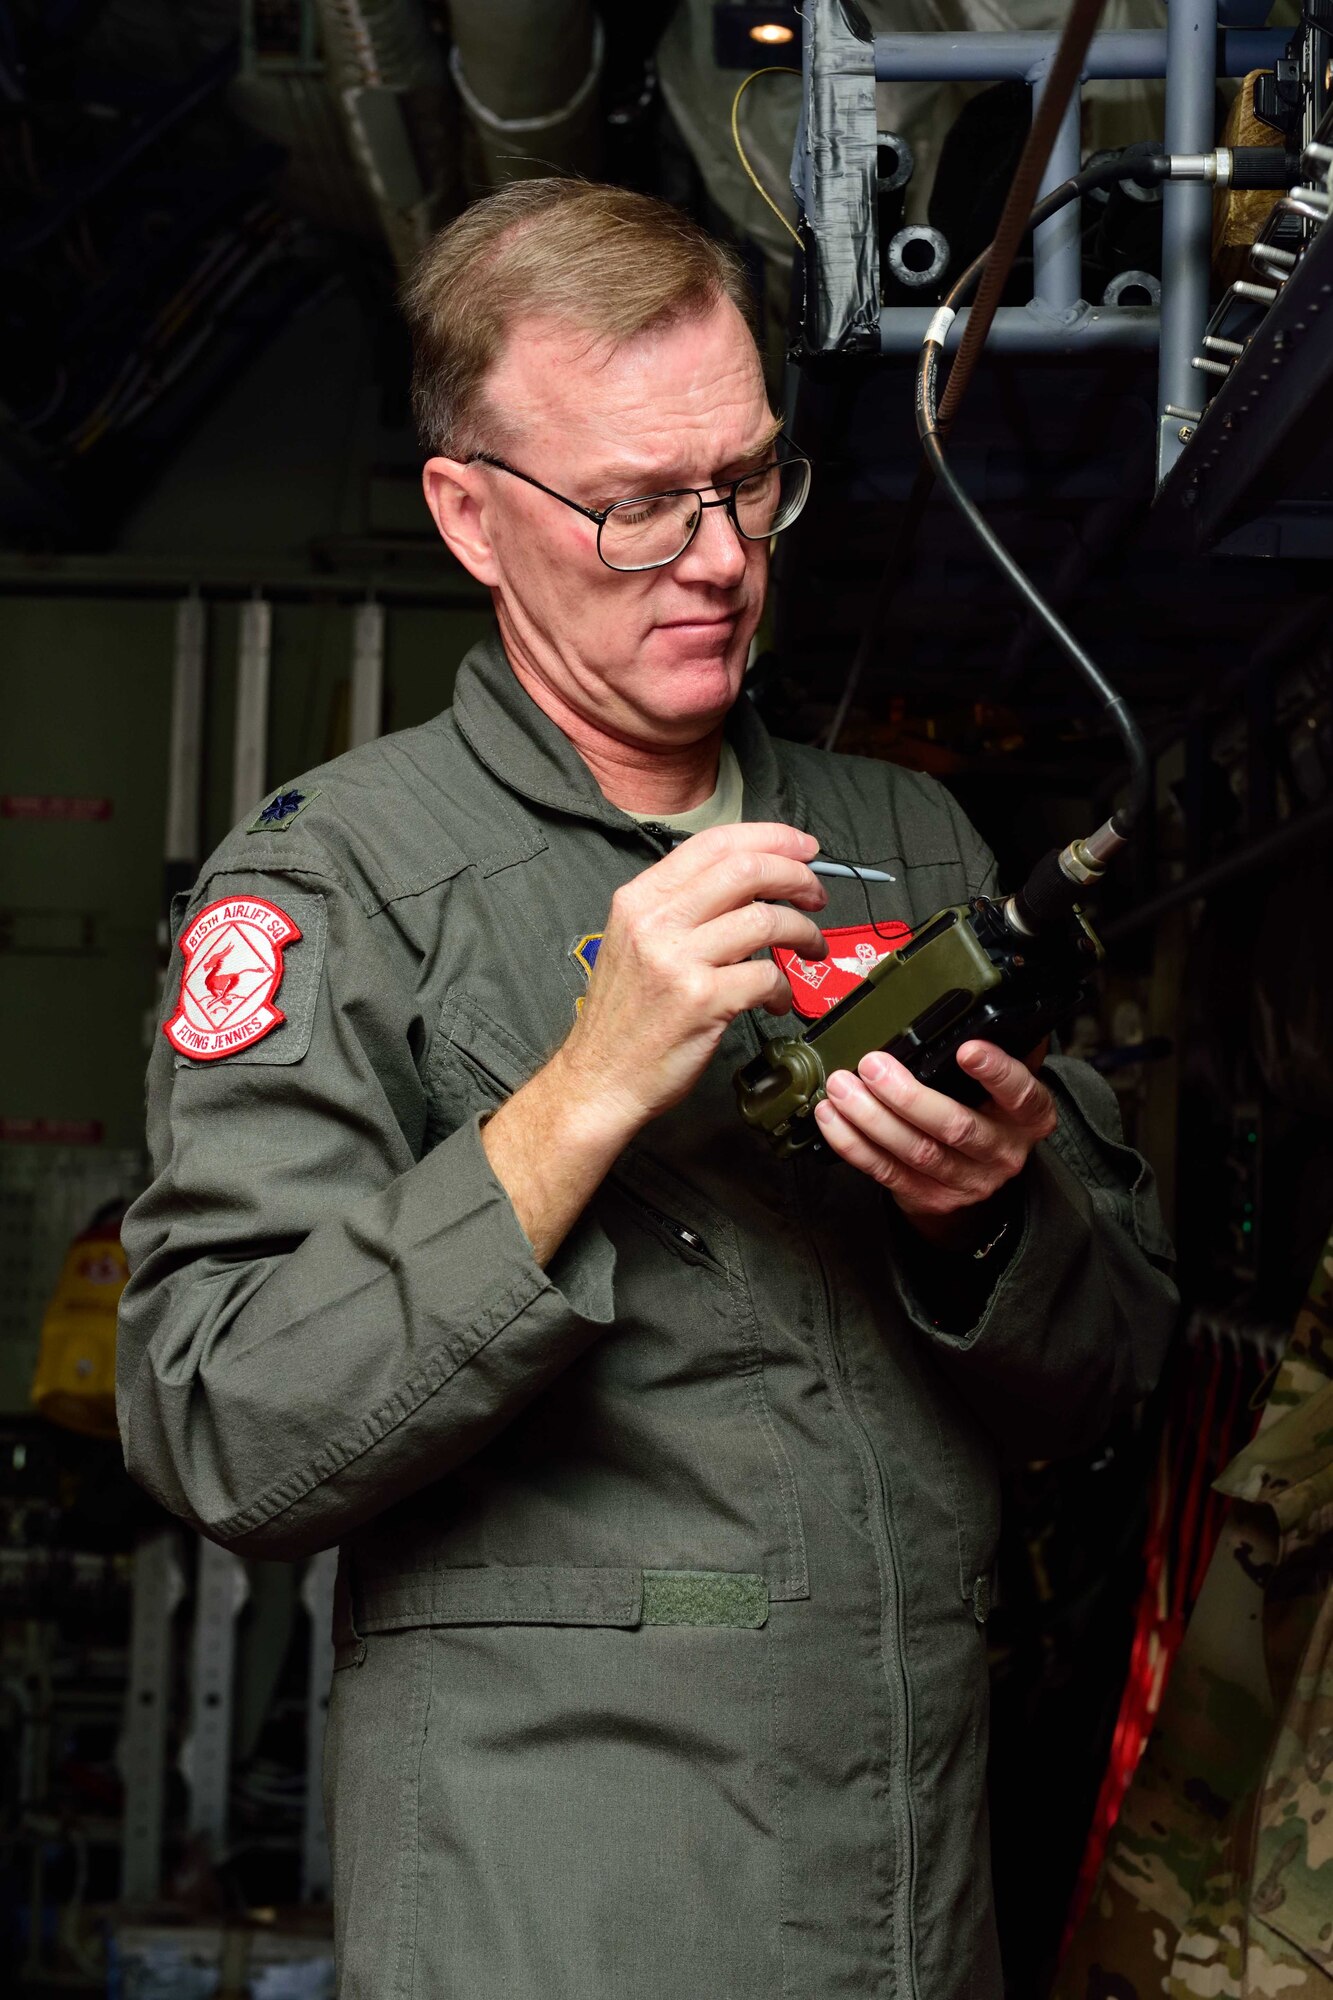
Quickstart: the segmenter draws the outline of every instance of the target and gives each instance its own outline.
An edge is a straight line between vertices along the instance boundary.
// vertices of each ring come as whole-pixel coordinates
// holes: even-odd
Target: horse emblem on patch
[[[164,1025],[163,1033],[178,1053],[203,1062],[231,1055],[254,1044],[286,1019],[273,1003],[283,977],[283,948],[302,937],[299,928],[280,908],[260,898],[228,898],[210,904],[198,914],[179,940],[185,963],[176,1011]]]

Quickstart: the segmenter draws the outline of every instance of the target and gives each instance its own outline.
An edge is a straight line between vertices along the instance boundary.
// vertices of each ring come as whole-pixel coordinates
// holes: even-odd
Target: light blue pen
[[[818,875],[855,879],[865,882],[892,883],[897,879],[890,873],[867,867],[856,866],[833,861],[824,861],[817,858],[808,864],[813,872]]]
[[[897,880],[892,874],[872,868],[816,859],[807,864],[815,874],[878,883],[892,883]],[[673,841],[673,846],[679,847],[688,836],[680,836]]]

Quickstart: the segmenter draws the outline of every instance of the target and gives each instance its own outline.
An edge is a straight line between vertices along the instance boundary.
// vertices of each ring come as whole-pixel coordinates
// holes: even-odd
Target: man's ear
[[[443,540],[460,563],[481,583],[492,588],[499,584],[499,570],[486,525],[483,498],[483,468],[437,455],[426,462],[423,471],[423,490],[428,508]]]

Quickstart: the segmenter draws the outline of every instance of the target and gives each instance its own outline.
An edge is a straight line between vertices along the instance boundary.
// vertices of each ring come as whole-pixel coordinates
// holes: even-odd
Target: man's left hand
[[[856,1076],[845,1070],[833,1072],[815,1114],[822,1137],[834,1152],[885,1187],[912,1225],[928,1240],[944,1247],[964,1246],[982,1218],[973,1214],[1021,1173],[1034,1147],[1055,1129],[1058,1114],[1051,1094],[1034,1073],[1045,1053],[1045,1045],[1024,1063],[985,1041],[971,1041],[959,1047],[957,1063],[983,1086],[991,1102],[969,1109],[916,1080],[898,1060],[878,1051],[861,1059]]]

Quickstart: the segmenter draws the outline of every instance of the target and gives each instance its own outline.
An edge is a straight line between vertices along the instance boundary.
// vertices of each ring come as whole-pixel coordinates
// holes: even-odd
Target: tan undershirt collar
[[[720,749],[717,786],[709,798],[694,808],[675,814],[629,812],[628,816],[643,824],[657,825],[681,834],[694,834],[716,826],[735,824],[741,820],[743,799],[743,778],[738,759],[729,742],[724,739]]]

